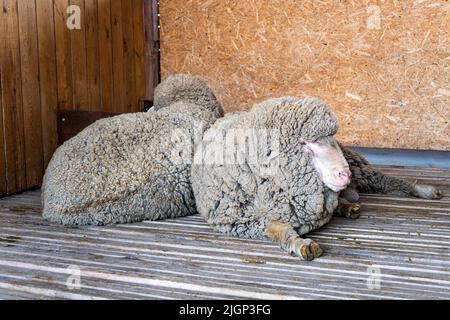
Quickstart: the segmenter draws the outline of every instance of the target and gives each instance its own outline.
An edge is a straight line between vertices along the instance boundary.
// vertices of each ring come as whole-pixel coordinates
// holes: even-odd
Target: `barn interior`
[[[0,0],[0,174],[0,299],[450,299],[450,56],[450,4],[446,0],[420,1],[335,1],[190,0]],[[161,80],[179,72],[198,75],[212,88],[226,113],[247,110],[256,103],[278,96],[315,96],[326,102],[339,120],[338,140],[361,153],[380,170],[393,176],[438,187],[444,195],[443,199],[432,200],[375,194],[361,194],[361,217],[355,220],[338,217],[308,236],[321,244],[325,255],[311,262],[285,255],[276,244],[266,240],[248,240],[217,233],[198,215],[183,218],[99,227],[69,227],[50,223],[42,218],[41,187],[45,170],[56,149],[96,120],[129,112],[144,112],[153,106],[154,89]]]

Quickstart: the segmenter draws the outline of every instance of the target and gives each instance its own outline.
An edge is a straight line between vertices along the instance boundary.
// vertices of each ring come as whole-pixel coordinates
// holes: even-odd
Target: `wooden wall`
[[[145,60],[144,5],[148,5],[148,0],[0,0],[0,138],[0,172],[0,194],[11,193],[39,185],[45,168],[57,145],[57,109],[70,109],[121,112],[139,111],[139,100],[143,98],[152,98],[145,72]],[[81,10],[81,30],[68,30],[66,23],[68,5],[78,5]]]
[[[174,72],[190,72],[202,76],[213,88],[227,111],[246,109],[256,102],[281,95],[308,95],[320,97],[332,108],[340,120],[339,140],[349,145],[422,149],[450,150],[450,32],[450,2],[443,0],[364,0],[360,1],[272,0],[229,0],[173,0],[160,2],[162,77]]]

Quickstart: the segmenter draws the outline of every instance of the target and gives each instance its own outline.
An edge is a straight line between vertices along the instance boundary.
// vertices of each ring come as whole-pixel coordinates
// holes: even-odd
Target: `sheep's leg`
[[[297,256],[305,260],[309,261],[322,255],[323,252],[319,245],[314,241],[310,239],[305,239],[301,238],[292,226],[288,224],[282,223],[278,221],[272,220],[267,224],[265,232],[267,236],[275,242],[279,244],[285,250],[289,253]]]
[[[409,182],[405,180],[383,174],[383,173],[370,167],[366,167],[360,174],[360,179],[355,178],[355,182],[358,186],[358,190],[365,192],[398,195],[410,196],[427,199],[439,199],[443,197],[442,192],[435,187],[430,185],[425,185]]]
[[[351,219],[355,219],[359,218],[361,209],[360,205],[356,203],[352,203],[343,198],[339,198],[338,206],[335,211],[334,214],[338,216],[340,216]]]
[[[368,163],[366,159],[353,150],[341,146],[344,156],[349,164],[352,175],[352,179],[351,186],[361,192],[399,195],[408,196],[412,196],[427,199],[439,199],[443,197],[442,192],[435,187],[430,185],[425,185],[408,182],[408,181],[383,174],[381,171],[375,169]]]
[[[415,194],[413,195],[420,198],[429,199],[440,199],[444,196],[441,190],[440,190],[434,186],[430,185],[418,184],[414,184]]]

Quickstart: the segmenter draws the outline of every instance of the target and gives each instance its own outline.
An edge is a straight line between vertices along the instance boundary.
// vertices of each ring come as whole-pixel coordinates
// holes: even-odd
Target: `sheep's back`
[[[133,113],[100,120],[88,127],[76,136],[63,144],[55,153],[48,167],[44,178],[43,191],[44,217],[53,221],[66,224],[99,224],[118,223],[171,217],[173,215],[185,215],[195,210],[189,185],[189,173],[193,150],[192,129],[187,117],[152,113]]]

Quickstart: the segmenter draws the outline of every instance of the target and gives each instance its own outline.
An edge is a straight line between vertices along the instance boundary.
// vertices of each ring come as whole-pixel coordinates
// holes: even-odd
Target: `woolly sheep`
[[[319,141],[325,141],[337,131],[337,121],[322,101],[312,98],[302,98],[285,97],[266,101],[253,107],[250,111],[231,114],[219,120],[205,132],[201,146],[197,147],[192,168],[191,180],[198,211],[215,230],[244,238],[259,238],[268,237],[280,244],[283,249],[306,260],[310,260],[323,254],[320,246],[311,240],[299,237],[328,223],[334,213],[349,218],[359,218],[360,206],[354,203],[360,198],[357,191],[405,195],[432,199],[442,197],[442,193],[433,186],[413,184],[401,179],[388,176],[373,168],[362,156],[350,149],[336,144],[337,153],[332,151],[336,157],[327,165],[336,165],[341,155],[352,174],[352,181],[345,191],[333,190],[324,185],[323,176],[311,162],[305,149],[298,147],[299,142],[312,141],[314,146]],[[252,145],[257,150],[254,159],[250,157]],[[259,141],[263,135],[269,135],[270,139]],[[277,148],[271,143],[275,140],[279,141]]]
[[[370,164],[364,157],[348,147],[345,147],[339,143],[339,146],[342,151],[345,158],[349,165],[352,176],[351,183],[347,189],[341,192],[340,199],[345,204],[345,200],[356,203],[359,199],[358,191],[367,193],[386,194],[415,197],[427,199],[439,199],[443,197],[442,192],[434,186],[414,183],[401,179],[389,176],[374,168]],[[252,109],[264,108],[265,104],[257,104]],[[357,213],[359,208],[355,206],[346,207],[346,208],[355,209],[352,213]]]
[[[204,82],[193,76],[180,74],[169,77],[155,89],[155,108],[158,112],[125,114],[97,121],[58,148],[50,162],[46,171],[42,188],[43,216],[47,220],[67,225],[101,225],[178,217],[195,213],[195,205],[190,182],[190,166],[196,140],[201,138],[202,134],[223,112],[214,95]]]
[[[309,161],[307,154],[302,152],[298,146],[301,139],[315,141],[321,138],[333,136],[338,128],[337,121],[325,104],[318,99],[308,98],[283,97],[262,102],[247,112],[234,113],[217,120],[213,126],[205,132],[202,143],[195,153],[192,167],[191,180],[198,211],[215,230],[246,238],[262,238],[266,236],[277,242],[288,252],[309,260],[321,255],[322,251],[319,245],[311,240],[299,237],[329,222],[338,204],[338,193],[326,187]],[[232,150],[241,148],[246,143],[237,143],[236,139],[244,138],[253,142],[248,143],[249,148],[256,143],[255,159],[251,159],[249,150]],[[260,138],[267,135],[267,139]]]

